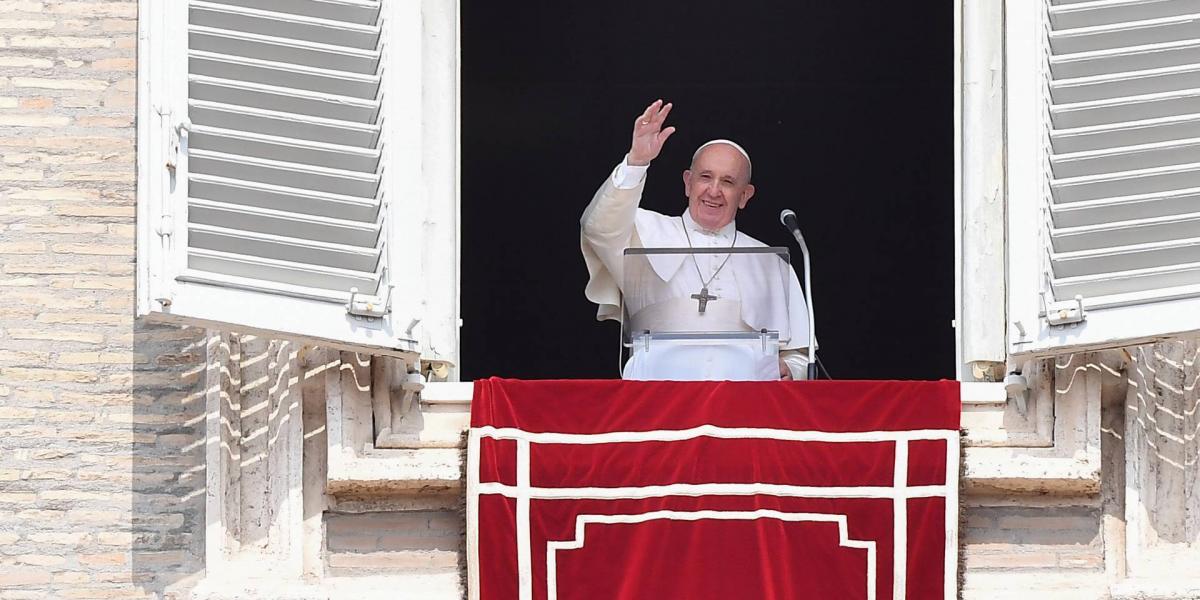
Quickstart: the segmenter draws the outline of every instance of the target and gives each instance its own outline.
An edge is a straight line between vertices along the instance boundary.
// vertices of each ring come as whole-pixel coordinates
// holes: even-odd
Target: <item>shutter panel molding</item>
[[[1006,17],[1010,353],[1019,356],[1135,344],[1166,337],[1200,333],[1200,2],[1193,0],[1052,0],[1008,4]]]
[[[420,186],[396,187],[422,178],[422,46],[421,3],[368,0],[190,0],[170,3],[142,0],[140,45],[138,313],[161,320],[313,341],[359,351],[408,357],[420,350],[421,289],[411,286],[422,265],[409,257],[422,254]]]

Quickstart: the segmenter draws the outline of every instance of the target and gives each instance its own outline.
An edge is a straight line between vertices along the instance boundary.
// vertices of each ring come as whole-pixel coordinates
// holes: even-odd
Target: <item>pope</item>
[[[598,190],[581,217],[581,247],[590,276],[584,295],[599,306],[597,319],[620,319],[622,297],[633,331],[779,331],[782,348],[778,365],[748,375],[737,367],[738,353],[716,350],[690,355],[667,373],[649,372],[636,344],[622,374],[625,379],[790,379],[803,377],[808,369],[804,349],[808,342],[807,312],[799,282],[789,263],[781,272],[777,260],[763,261],[764,255],[713,252],[650,256],[641,261],[628,261],[624,255],[625,248],[688,247],[707,250],[765,247],[763,243],[736,229],[736,215],[753,199],[752,164],[747,150],[727,139],[712,140],[698,147],[682,177],[687,206],[681,215],[670,216],[638,207],[650,166],[677,128],[664,125],[673,105],[657,99],[634,120],[630,150]]]

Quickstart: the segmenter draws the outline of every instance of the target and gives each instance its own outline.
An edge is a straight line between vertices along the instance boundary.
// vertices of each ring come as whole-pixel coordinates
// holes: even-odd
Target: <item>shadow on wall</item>
[[[1154,545],[1165,543],[1200,544],[1200,525],[1195,516],[1200,507],[1200,487],[1196,486],[1198,464],[1200,421],[1200,339],[1146,345],[1132,348],[1126,411],[1127,442],[1136,450],[1129,455],[1127,488],[1138,489],[1144,523],[1153,533],[1147,532],[1147,539],[1155,540]]]
[[[135,352],[151,358],[143,368],[134,371],[133,439],[132,578],[143,590],[160,594],[192,587],[205,574],[205,534],[223,536],[220,546],[227,552],[266,559],[282,550],[290,536],[278,528],[296,517],[287,512],[298,508],[287,504],[299,480],[298,465],[285,464],[292,447],[272,454],[271,448],[301,443],[297,436],[289,435],[289,419],[300,417],[298,345],[289,342],[201,329],[137,323],[134,339]],[[206,532],[207,494],[220,499],[214,506],[222,526]],[[220,474],[207,473],[206,453],[213,451],[220,462]],[[207,437],[208,419],[214,419],[220,434]]]
[[[133,352],[147,359],[133,365],[131,384],[132,408],[130,423],[132,437],[131,462],[130,576],[133,584],[149,593],[162,593],[169,585],[203,572],[205,489],[205,406],[204,391],[205,333],[203,329],[148,323],[140,319],[134,322]]]

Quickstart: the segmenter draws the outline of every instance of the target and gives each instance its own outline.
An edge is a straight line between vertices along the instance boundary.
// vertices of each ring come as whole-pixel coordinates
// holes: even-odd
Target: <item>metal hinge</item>
[[[383,299],[373,295],[360,294],[357,288],[351,288],[349,301],[346,306],[348,314],[356,316],[371,318],[381,318],[389,314],[393,286],[389,285],[387,289],[387,294]]]
[[[174,223],[173,216],[168,214],[162,214],[159,223],[155,229],[156,234],[161,237],[168,237],[174,234]]]
[[[192,122],[185,118],[176,122],[172,128],[172,132],[171,137],[168,143],[166,164],[165,167],[173,173],[176,171],[179,159],[183,137],[191,132],[192,128]]]
[[[1025,416],[1027,411],[1027,405],[1029,394],[1029,387],[1026,377],[1018,370],[1013,370],[1003,379],[1003,383],[1007,399],[1015,401],[1018,412],[1021,416]]]
[[[1045,316],[1050,326],[1058,326],[1079,323],[1086,320],[1086,314],[1083,302],[1083,296],[1077,295],[1071,300],[1055,302],[1045,302],[1045,298],[1043,294],[1043,301],[1045,304]]]

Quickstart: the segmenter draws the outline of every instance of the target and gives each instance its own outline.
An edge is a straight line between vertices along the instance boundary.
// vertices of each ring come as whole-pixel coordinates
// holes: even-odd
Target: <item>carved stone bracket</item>
[[[1029,362],[1022,371],[1029,388],[1028,397],[1023,411],[1017,402],[1011,402],[1005,392],[1003,383],[963,383],[963,403],[962,424],[967,433],[966,443],[972,447],[1046,448],[1054,446],[1054,418],[1056,397],[1052,390],[1054,373],[1052,360]]]
[[[1101,393],[1104,375],[1100,353],[1081,353],[1057,357],[1047,362],[1032,363],[1025,369],[1030,387],[1029,406],[1025,416],[1020,415],[1012,403],[1000,404],[1003,394],[997,395],[991,416],[980,417],[975,407],[964,401],[964,424],[970,433],[965,463],[968,490],[991,489],[1012,492],[1050,492],[1076,494],[1094,494],[1099,492],[1101,467],[1100,432]]]
[[[374,426],[374,447],[378,449],[457,448],[469,414],[470,384],[439,381],[440,377],[448,373],[448,364],[443,361],[421,361],[419,372],[415,371],[411,363],[376,357],[372,366],[373,381],[380,383],[373,388],[372,403]]]
[[[472,383],[428,382],[415,369],[418,362],[343,353],[339,372],[329,375],[325,385],[329,456],[327,482],[328,493],[335,495],[394,493],[436,493],[456,489],[461,486],[459,449],[462,433],[468,425]]]

